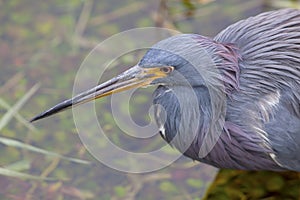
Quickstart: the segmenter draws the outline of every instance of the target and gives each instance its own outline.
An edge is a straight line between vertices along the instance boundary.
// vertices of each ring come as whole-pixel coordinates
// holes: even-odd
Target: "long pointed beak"
[[[161,71],[159,67],[151,68],[142,68],[137,65],[128,70],[113,78],[89,90],[79,94],[70,99],[64,101],[60,103],[40,114],[31,119],[30,122],[36,121],[43,118],[47,117],[65,110],[70,108],[73,106],[79,105],[93,100],[119,92],[133,88],[136,88],[150,85],[153,80],[164,77],[168,74],[162,71]]]

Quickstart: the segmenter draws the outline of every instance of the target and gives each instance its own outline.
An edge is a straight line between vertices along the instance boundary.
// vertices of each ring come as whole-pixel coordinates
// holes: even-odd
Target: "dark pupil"
[[[164,67],[160,70],[166,73],[169,73],[170,71],[170,69],[168,67]]]

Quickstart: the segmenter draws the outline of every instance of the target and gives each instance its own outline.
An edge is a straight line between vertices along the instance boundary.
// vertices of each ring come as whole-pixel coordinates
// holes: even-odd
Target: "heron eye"
[[[167,74],[173,71],[173,67],[169,66],[165,67],[162,67],[160,70],[165,73]]]

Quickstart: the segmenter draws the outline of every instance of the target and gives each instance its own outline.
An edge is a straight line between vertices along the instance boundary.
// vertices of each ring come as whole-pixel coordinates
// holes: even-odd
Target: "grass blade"
[[[16,119],[30,130],[34,132],[38,132],[36,128],[30,123],[19,114],[19,113],[16,112],[14,113],[13,114]],[[7,102],[0,98],[0,106],[1,106],[6,109],[9,110],[11,110],[12,109],[10,105]]]
[[[42,149],[31,145],[29,145],[14,139],[4,138],[6,137],[0,137],[0,143],[4,144],[5,145],[24,149],[35,152],[54,157],[58,157],[62,159],[82,164],[90,164],[90,162],[84,160],[63,156],[59,154]],[[9,122],[12,118],[18,111],[29,99],[38,89],[40,84],[36,84],[12,107],[5,114],[1,119],[0,122],[0,130],[2,130]]]
[[[0,175],[4,175],[4,176],[20,178],[25,179],[42,180],[59,180],[55,178],[43,177],[42,177],[31,175],[28,174],[15,171],[1,167],[0,168]]]
[[[22,160],[15,162],[11,164],[4,166],[2,166],[6,169],[14,171],[18,171],[29,170],[30,168],[30,161],[28,160]]]
[[[26,144],[14,139],[4,138],[6,137],[0,137],[0,143],[1,143],[5,145],[14,147],[19,148],[25,149],[31,151],[43,154],[49,156],[62,158],[61,159],[67,160],[78,163],[83,164],[90,164],[90,162],[89,161],[63,156],[59,154],[42,149],[28,144]]]
[[[39,88],[39,84],[36,84],[12,107],[11,108],[11,109],[7,111],[1,119],[0,122],[0,130],[1,130],[7,125],[14,115],[14,114],[18,112],[18,111],[29,99],[38,89]]]

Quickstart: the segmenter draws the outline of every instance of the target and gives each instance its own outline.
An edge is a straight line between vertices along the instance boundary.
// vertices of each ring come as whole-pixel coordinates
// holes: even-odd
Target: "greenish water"
[[[190,32],[213,36],[232,23],[244,18],[274,8],[271,6],[297,6],[296,1],[245,1],[237,0],[215,1],[204,0],[192,1],[141,1],[127,0],[83,1],[77,0],[67,1],[57,0],[53,1],[5,0],[0,2],[0,61],[1,68],[0,79],[0,98],[12,106],[27,93],[33,85],[40,82],[40,88],[18,112],[23,117],[27,119],[61,101],[72,96],[73,82],[80,64],[95,45],[114,34],[130,29],[139,27],[156,26],[175,29],[186,33]],[[31,130],[14,117],[0,132],[1,136],[15,139],[63,155],[91,161],[92,165],[83,165],[0,144],[0,166],[6,166],[18,162],[20,167],[18,171],[38,176],[57,177],[56,181],[39,181],[0,176],[0,199],[80,199],[142,199],[178,199],[195,200],[200,199],[215,176],[215,170],[203,164],[195,163],[186,158],[181,158],[171,166],[155,172],[137,175],[117,171],[102,164],[91,156],[78,137],[71,110],[35,123],[36,131]],[[248,172],[230,170],[221,171],[209,192],[208,199],[294,199],[299,198],[300,181],[298,173]],[[96,106],[100,123],[106,130],[111,141],[125,149],[146,152],[165,144],[158,136],[154,136],[150,142],[145,140],[136,140],[124,134],[112,119],[111,110],[109,102],[110,98],[98,100]],[[131,100],[131,104],[137,105],[130,108],[133,119],[139,124],[144,125],[149,123],[148,110],[151,104],[151,95],[153,88],[138,91]],[[114,64],[115,68],[107,73],[106,79],[124,70],[126,66],[134,65],[142,54],[134,54],[120,59]],[[0,106],[0,120],[8,110]],[[24,160],[28,164],[19,164]]]

